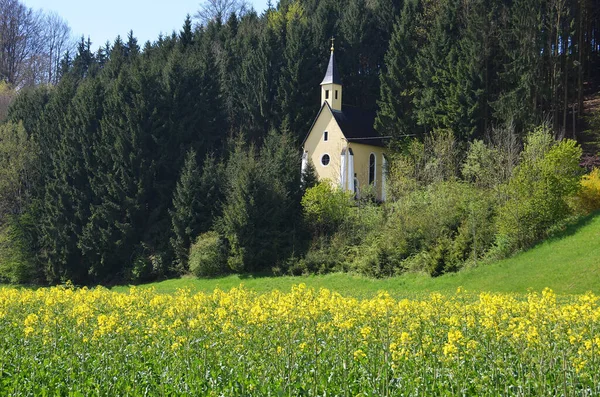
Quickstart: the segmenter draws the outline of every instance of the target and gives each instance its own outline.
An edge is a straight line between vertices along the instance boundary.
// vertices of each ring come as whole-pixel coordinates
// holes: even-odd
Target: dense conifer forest
[[[283,0],[260,15],[253,11],[214,18],[202,26],[183,16],[181,30],[141,45],[133,34],[99,47],[82,38],[75,51],[64,54],[54,83],[17,87],[0,128],[0,278],[5,281],[54,283],[69,280],[79,284],[153,280],[192,272],[204,276],[226,271],[292,273],[354,270],[377,277],[415,270],[436,275],[529,247],[572,218],[598,207],[599,174],[586,176],[582,185],[581,148],[574,140],[585,141],[590,170],[597,150],[593,140],[600,118],[584,111],[586,98],[595,93],[600,73],[600,0]],[[301,144],[319,108],[319,84],[327,67],[331,36],[335,37],[337,63],[344,88],[344,103],[377,111],[375,126],[382,135],[391,136],[390,201],[382,206],[363,196],[358,202],[325,184],[317,184],[311,172],[300,176]],[[0,79],[12,84],[2,68]]]

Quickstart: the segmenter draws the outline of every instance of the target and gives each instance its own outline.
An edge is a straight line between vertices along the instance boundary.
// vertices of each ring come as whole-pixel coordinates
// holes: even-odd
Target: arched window
[[[369,176],[368,180],[370,185],[375,183],[376,173],[376,157],[374,153],[370,153],[369,164]]]

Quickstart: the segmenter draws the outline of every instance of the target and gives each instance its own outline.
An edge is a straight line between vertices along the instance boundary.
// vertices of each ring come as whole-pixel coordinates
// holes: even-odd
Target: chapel
[[[321,96],[320,109],[310,129],[303,142],[302,170],[306,169],[310,160],[313,165],[319,180],[328,180],[345,190],[353,192],[358,198],[369,189],[375,194],[377,200],[385,201],[385,189],[387,162],[385,156],[385,137],[381,137],[374,129],[375,112],[363,110],[343,103],[343,88],[335,63],[333,40],[332,39],[331,53],[326,73],[321,85]]]

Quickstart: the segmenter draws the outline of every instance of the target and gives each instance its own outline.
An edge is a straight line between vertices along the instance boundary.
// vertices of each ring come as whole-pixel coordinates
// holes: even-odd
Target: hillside
[[[600,214],[597,213],[584,219],[558,236],[542,243],[530,250],[501,261],[452,274],[447,274],[436,278],[420,275],[408,275],[380,280],[345,274],[334,274],[318,276],[288,277],[259,277],[234,275],[220,278],[208,279],[182,278],[144,285],[143,287],[154,287],[159,292],[171,293],[180,288],[188,288],[192,291],[211,291],[217,288],[226,290],[243,284],[246,288],[262,292],[270,291],[274,289],[289,290],[293,284],[304,283],[310,287],[331,289],[346,295],[361,297],[371,296],[384,289],[396,297],[408,297],[434,291],[453,292],[459,285],[472,292],[481,291],[525,293],[529,290],[539,291],[546,287],[552,288],[557,294],[575,294],[589,292],[600,293],[600,224]],[[116,291],[126,291],[128,287],[114,287]]]

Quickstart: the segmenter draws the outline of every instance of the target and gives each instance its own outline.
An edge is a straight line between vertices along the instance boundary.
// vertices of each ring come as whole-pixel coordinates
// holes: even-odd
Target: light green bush
[[[0,226],[0,281],[18,284],[30,282],[34,281],[36,274],[36,269],[34,259],[27,248],[26,237],[23,229],[13,222]]]
[[[547,128],[540,127],[528,136],[524,150],[521,155],[521,162],[517,167],[512,177],[502,190],[504,202],[499,210],[497,243],[506,254],[529,247],[546,236],[549,230],[557,224],[571,215],[573,211],[568,202],[577,194],[580,188],[580,177],[583,171],[579,164],[582,151],[578,144],[572,140],[555,141]]]
[[[600,169],[594,168],[591,173],[584,175],[581,179],[581,189],[577,196],[578,205],[580,209],[587,213],[600,209]]]
[[[315,186],[307,189],[301,201],[302,206],[306,223],[315,235],[329,234],[337,230],[338,228],[350,214],[350,209],[353,205],[351,193],[332,186],[331,182],[327,181],[322,181]]]
[[[227,252],[225,242],[217,232],[211,231],[200,235],[190,249],[189,261],[190,271],[198,277],[209,277],[221,274],[225,271],[227,260]]]

